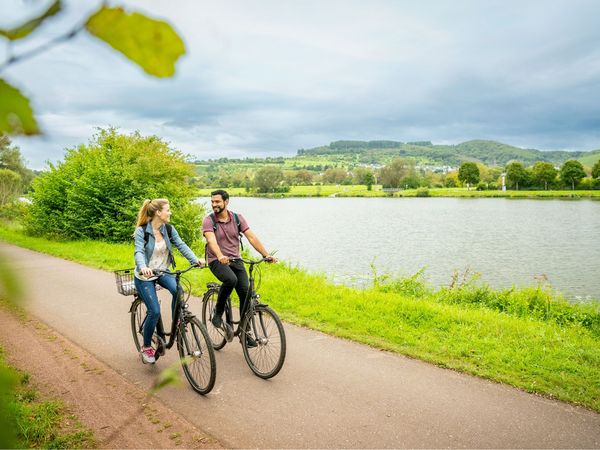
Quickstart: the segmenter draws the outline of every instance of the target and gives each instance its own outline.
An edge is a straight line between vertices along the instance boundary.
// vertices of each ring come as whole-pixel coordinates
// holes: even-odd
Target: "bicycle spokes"
[[[256,309],[252,315],[248,318],[244,326],[243,347],[244,355],[248,364],[255,374],[263,378],[269,378],[277,374],[281,368],[285,358],[286,349],[285,336],[282,324],[277,315],[269,307],[261,307]]]

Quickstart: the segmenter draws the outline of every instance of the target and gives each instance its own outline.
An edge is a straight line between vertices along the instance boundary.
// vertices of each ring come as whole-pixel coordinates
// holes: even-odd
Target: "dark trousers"
[[[223,265],[218,261],[213,261],[208,265],[211,271],[222,284],[219,291],[216,309],[216,315],[221,316],[225,309],[226,300],[230,295],[234,287],[240,300],[240,312],[243,313],[247,294],[249,289],[249,279],[242,261],[236,260],[227,265]]]

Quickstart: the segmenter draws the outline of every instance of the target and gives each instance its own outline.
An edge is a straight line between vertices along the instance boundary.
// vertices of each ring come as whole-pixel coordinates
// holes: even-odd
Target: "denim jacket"
[[[134,272],[139,273],[142,268],[147,267],[153,253],[155,244],[155,239],[152,228],[152,223],[148,221],[147,225],[137,227],[134,234],[134,243],[135,247],[134,254],[136,268]],[[174,245],[191,264],[195,264],[199,260],[191,249],[185,244],[174,227],[172,229],[171,239],[169,239],[166,227],[164,224],[159,227],[167,246],[170,257],[172,254],[172,245]],[[146,231],[148,234],[148,244],[145,243],[144,236]]]

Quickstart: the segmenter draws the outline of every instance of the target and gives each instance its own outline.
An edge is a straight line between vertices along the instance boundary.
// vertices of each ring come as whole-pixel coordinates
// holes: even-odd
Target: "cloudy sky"
[[[154,79],[102,42],[83,34],[34,58],[11,66],[0,75],[31,98],[45,136],[15,139],[32,168],[43,168],[46,160],[60,161],[66,148],[87,142],[96,127],[115,126],[126,132],[137,130],[162,137],[175,147],[198,158],[292,155],[300,148],[310,148],[341,139],[431,140],[435,143],[457,143],[472,139],[491,139],[522,147],[545,149],[590,150],[600,147],[600,0],[438,0],[337,0],[270,1],[262,0],[201,1],[197,0],[123,0],[110,3],[169,21],[183,37],[188,53],[179,60],[174,79]],[[98,7],[99,0],[66,1],[65,15],[49,22],[27,42],[12,47],[16,55],[72,28]],[[0,4],[0,27],[8,27],[44,8],[51,0],[2,0]],[[0,61],[6,59],[8,47],[0,40]]]

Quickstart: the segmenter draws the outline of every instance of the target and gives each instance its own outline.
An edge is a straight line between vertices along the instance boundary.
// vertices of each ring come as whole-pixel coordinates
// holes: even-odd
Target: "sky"
[[[175,78],[161,79],[151,77],[106,44],[84,33],[39,55],[6,68],[0,75],[30,98],[43,133],[40,137],[14,139],[31,169],[40,169],[63,158],[65,150],[88,142],[97,127],[116,127],[126,134],[138,130],[144,135],[155,134],[194,159],[278,156],[293,156],[298,149],[326,145],[335,140],[394,140],[402,142],[428,140],[436,144],[455,144],[474,139],[495,140],[520,147],[547,150],[591,150],[600,148],[600,0],[369,0],[309,0],[297,1],[245,0],[126,0],[108,2],[167,21],[181,34],[188,52],[177,62]],[[10,47],[0,39],[0,65],[10,52],[18,54],[67,32],[99,7],[99,0],[65,0],[65,13],[46,23],[29,38]],[[0,29],[12,26],[47,6],[51,0],[0,0]]]

